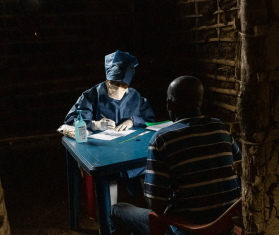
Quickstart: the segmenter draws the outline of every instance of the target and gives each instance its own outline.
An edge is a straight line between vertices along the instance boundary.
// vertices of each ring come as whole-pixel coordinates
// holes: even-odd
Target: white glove
[[[132,127],[133,127],[133,121],[130,119],[129,119],[125,121],[121,124],[117,126],[114,130],[117,131],[125,131]]]
[[[105,118],[103,118],[99,121],[94,121],[93,119],[92,124],[92,129],[95,130],[101,130],[114,129],[115,127],[115,122],[113,120]]]

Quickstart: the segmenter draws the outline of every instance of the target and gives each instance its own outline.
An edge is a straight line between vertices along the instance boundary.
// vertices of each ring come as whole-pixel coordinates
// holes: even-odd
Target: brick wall
[[[239,133],[238,120],[236,113],[237,108],[236,99],[238,93],[240,76],[239,69],[239,40],[238,33],[235,21],[237,21],[239,12],[239,7],[236,0],[178,0],[176,2],[175,19],[171,33],[171,44],[175,45],[171,53],[174,58],[178,58],[175,64],[174,73],[178,75],[185,74],[195,75],[201,79],[205,87],[205,96],[206,102],[203,108],[204,113],[210,116],[216,117],[226,122],[231,132],[236,135]]]

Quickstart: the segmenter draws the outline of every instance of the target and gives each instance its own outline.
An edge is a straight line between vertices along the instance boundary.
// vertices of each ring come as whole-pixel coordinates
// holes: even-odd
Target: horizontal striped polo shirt
[[[239,183],[237,177],[233,171],[231,166],[234,161],[241,160],[241,152],[235,141],[227,130],[225,124],[218,119],[201,116],[199,109],[189,111],[184,115],[178,118],[173,125],[162,129],[155,133],[150,141],[147,162],[147,166],[144,187],[144,193],[146,197],[167,201],[170,206],[166,209],[166,213],[176,214],[196,223],[203,223],[210,222],[216,219],[240,197]]]

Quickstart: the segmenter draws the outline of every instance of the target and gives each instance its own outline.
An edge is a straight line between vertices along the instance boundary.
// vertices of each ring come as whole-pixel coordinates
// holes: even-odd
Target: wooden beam
[[[177,5],[188,4],[196,3],[209,2],[213,0],[180,0],[182,1],[178,1],[177,4]]]
[[[217,106],[223,108],[232,112],[236,112],[237,111],[237,107],[235,106],[229,105],[225,103],[219,102],[208,102],[215,106]]]
[[[214,15],[218,14],[222,14],[226,12],[223,10],[219,10],[217,11],[216,11],[212,14]],[[234,7],[229,10],[228,11],[230,12],[240,10],[240,8],[238,7]]]
[[[191,41],[191,43],[201,43],[216,42],[234,42],[236,41],[230,38],[219,38],[221,39],[216,38],[212,38],[206,41],[204,40],[195,41]]]
[[[264,134],[261,136],[265,136],[270,132],[271,108],[270,98],[271,96],[271,90],[269,82],[259,84],[257,74],[264,70],[266,45],[264,43],[265,40],[255,36],[255,28],[259,25],[264,25],[268,22],[271,6],[266,6],[271,2],[260,0],[241,0],[240,8],[241,36],[241,73],[240,94],[238,97],[238,110],[237,115],[240,122],[242,149],[242,189],[242,198],[244,233],[245,235],[252,234],[259,235],[269,233],[265,230],[268,223],[271,224],[273,219],[269,221],[270,215],[277,212],[276,207],[269,204],[274,201],[273,188],[271,190],[269,185],[264,183],[268,178],[274,176],[277,180],[277,168],[273,171],[268,169],[270,164],[275,164],[268,161],[272,158],[272,143],[267,144],[261,143],[265,137],[260,141],[255,137],[259,133]]]
[[[203,76],[207,78],[221,81],[228,82],[238,82],[235,77],[228,77],[222,76],[211,74],[204,74]]]
[[[192,15],[186,15],[182,18],[180,19],[187,18],[200,18],[204,16],[201,14],[194,14]]]
[[[238,92],[237,90],[231,89],[226,89],[214,87],[209,87],[208,89],[213,92],[224,94],[229,95],[236,96]]]
[[[230,133],[233,134],[231,135],[236,134],[240,132],[240,129],[239,122],[225,122],[225,124],[229,127]]]
[[[233,26],[234,26],[234,21],[230,22],[226,23],[228,24],[217,24],[206,26],[202,26],[193,28],[189,31],[195,31],[199,30],[197,31],[204,30],[209,30],[213,29],[226,27]]]
[[[217,60],[219,59],[213,59],[211,60],[198,60],[198,62],[205,63],[219,64],[221,65],[236,66],[235,61],[233,61],[222,59]]]

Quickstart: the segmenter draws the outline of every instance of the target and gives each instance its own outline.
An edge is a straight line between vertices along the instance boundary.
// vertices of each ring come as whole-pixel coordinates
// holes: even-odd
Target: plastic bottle
[[[75,124],[75,133],[76,141],[79,143],[87,142],[87,128],[86,124],[83,119],[81,113],[84,112],[88,112],[90,111],[77,110],[77,111],[79,114],[77,122]]]

